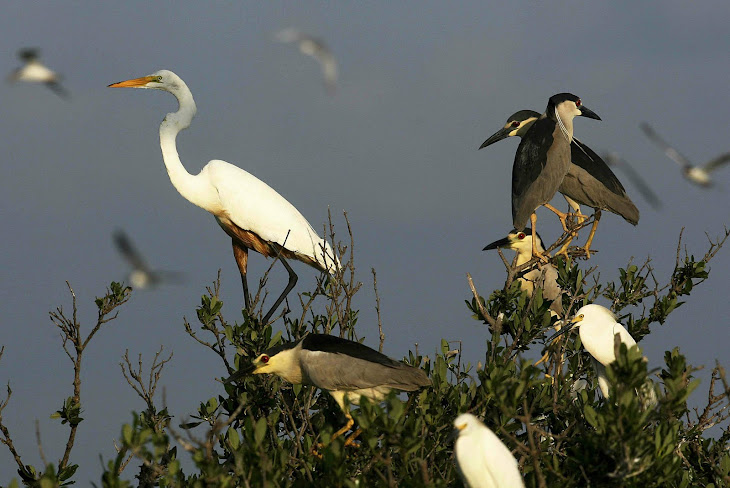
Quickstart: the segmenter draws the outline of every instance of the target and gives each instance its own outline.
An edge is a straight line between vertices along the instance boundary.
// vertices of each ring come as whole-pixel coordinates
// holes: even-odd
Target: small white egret
[[[711,187],[713,183],[711,178],[710,173],[722,166],[727,165],[730,161],[730,152],[719,155],[704,165],[700,166],[694,165],[684,156],[660,137],[648,123],[641,123],[640,127],[648,138],[663,150],[668,157],[678,163],[682,168],[682,172],[684,177],[691,182],[699,186],[707,188]]]
[[[609,390],[605,367],[616,360],[614,336],[618,335],[621,343],[625,344],[629,349],[637,344],[636,342],[623,325],[617,322],[615,316],[609,309],[597,304],[589,304],[580,308],[571,321],[572,327],[567,327],[550,339],[551,342],[557,337],[578,327],[582,345],[596,361],[595,366],[599,387],[604,397],[609,399]]]
[[[320,65],[326,90],[331,95],[335,94],[338,76],[338,68],[336,60],[330,49],[322,40],[309,35],[292,28],[286,28],[276,32],[275,37],[279,42],[286,43],[296,44],[301,53],[313,57]]]
[[[518,467],[518,462],[504,443],[487,427],[473,415],[469,413],[465,413],[458,416],[454,421],[454,430],[452,434],[456,439],[454,448],[457,468],[465,485],[469,488],[524,488],[524,483]]]
[[[137,289],[152,288],[164,282],[174,283],[182,281],[182,273],[172,271],[152,270],[148,265],[146,261],[132,243],[128,236],[122,230],[117,230],[113,235],[114,242],[119,252],[132,268],[128,278],[132,286]]]
[[[69,98],[69,93],[60,83],[61,77],[55,72],[44,65],[39,60],[39,49],[35,48],[23,48],[18,53],[18,58],[26,64],[15,70],[9,77],[9,81],[14,82],[20,81],[34,83],[43,83],[55,93],[63,98]]]
[[[279,257],[289,275],[289,283],[262,320],[266,322],[296,284],[297,276],[285,259],[297,259],[321,271],[333,273],[338,265],[338,261],[328,243],[322,239],[297,209],[288,201],[265,183],[242,169],[222,160],[210,160],[198,175],[192,175],[184,167],[179,157],[176,146],[176,137],[179,132],[189,127],[197,109],[191,92],[183,80],[172,71],[160,70],[150,75],[109,85],[109,87],[126,87],[164,90],[175,96],[179,104],[178,112],[167,114],[160,126],[160,143],[164,162],[171,181],[180,194],[194,204],[213,214],[217,222],[232,239],[233,251],[241,275],[246,309],[250,311],[250,301],[246,277],[249,248],[267,257]]]

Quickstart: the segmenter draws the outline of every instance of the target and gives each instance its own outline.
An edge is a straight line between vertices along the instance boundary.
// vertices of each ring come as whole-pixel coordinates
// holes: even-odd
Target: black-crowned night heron
[[[324,80],[326,90],[331,95],[335,94],[338,76],[338,70],[337,63],[334,56],[328,47],[322,40],[304,33],[292,28],[287,28],[279,31],[274,35],[279,42],[295,44],[303,54],[313,57],[320,65]]]
[[[9,81],[14,82],[18,81],[44,84],[55,93],[63,98],[69,98],[69,92],[60,84],[61,78],[58,74],[41,63],[39,59],[39,49],[35,48],[25,48],[18,51],[18,58],[25,64],[14,71],[9,77]]]
[[[549,202],[558,190],[571,164],[571,144],[573,140],[573,120],[577,115],[601,120],[596,114],[582,105],[581,99],[571,93],[560,93],[550,98],[545,111],[533,124],[532,128],[523,136],[515,156],[512,173],[512,212],[514,229],[524,230],[528,221],[531,221],[533,235],[536,230],[536,209],[540,206],[544,206],[554,212],[560,217],[563,228],[567,230],[565,223],[567,215],[551,206]],[[546,262],[547,258],[538,252],[533,239],[533,254]]]
[[[599,387],[604,397],[609,399],[609,391],[605,368],[616,360],[615,345],[615,336],[618,335],[620,342],[630,348],[638,344],[622,324],[618,323],[615,316],[609,309],[597,304],[589,304],[580,308],[570,322],[573,326],[568,326],[552,337],[551,341],[561,335],[578,327],[582,345],[597,363],[595,366],[597,374]],[[655,393],[649,379],[647,397],[649,403],[656,403]]]
[[[552,264],[548,263],[541,267],[529,270],[518,278],[522,289],[530,296],[533,294],[535,287],[542,289],[543,297],[552,302],[550,309],[554,315],[562,316],[563,310],[561,297],[562,291],[557,282],[558,272]],[[516,250],[516,267],[526,263],[532,259],[533,236],[529,227],[522,231],[512,230],[507,237],[493,242],[486,246],[483,250],[491,250],[499,248],[506,248]],[[545,249],[540,238],[539,234],[535,233],[536,247],[539,253],[544,253]]]
[[[136,289],[152,288],[164,282],[174,283],[182,281],[183,276],[182,273],[171,271],[152,270],[148,265],[146,261],[134,246],[126,234],[122,230],[117,230],[113,235],[114,242],[119,252],[132,268],[128,278],[131,285]]]
[[[662,149],[667,156],[676,162],[681,166],[683,176],[691,182],[705,188],[711,187],[713,183],[711,179],[710,173],[722,166],[730,163],[730,153],[725,153],[718,156],[702,166],[695,166],[684,156],[671,146],[655,132],[653,128],[647,123],[641,123],[640,126],[646,136]]]
[[[584,248],[590,258],[590,248],[602,210],[607,210],[623,217],[628,222],[636,226],[639,219],[639,211],[628,196],[622,184],[604,161],[592,150],[574,137],[571,143],[571,161],[568,171],[558,189],[581,218],[579,205],[586,205],[594,208],[595,220]],[[508,137],[517,136],[522,138],[539,118],[540,113],[530,110],[521,110],[509,117],[504,127],[488,138],[478,149],[481,149]],[[569,242],[562,248],[566,249]]]
[[[243,366],[225,382],[229,383],[249,374],[276,374],[290,383],[313,385],[330,393],[347,418],[347,424],[333,435],[334,438],[346,432],[354,425],[354,421],[346,405],[345,398],[350,403],[357,405],[362,396],[376,402],[382,401],[391,390],[412,391],[432,384],[425,371],[394,360],[360,343],[325,334],[309,334],[301,340],[278,345],[260,354],[248,366]],[[360,432],[356,431],[345,443],[349,445]]]
[[[518,463],[511,452],[497,436],[476,417],[468,412],[458,416],[454,421],[454,430],[452,434],[456,439],[454,448],[458,471],[464,483],[467,488],[524,488],[524,483],[518,468]]]

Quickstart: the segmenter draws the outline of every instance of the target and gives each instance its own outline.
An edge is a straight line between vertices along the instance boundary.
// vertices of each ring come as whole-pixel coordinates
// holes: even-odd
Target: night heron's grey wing
[[[688,168],[693,166],[689,159],[684,156],[671,146],[662,138],[657,133],[647,122],[640,123],[640,127],[647,137],[659,147],[661,148],[668,157],[676,162],[681,166],[685,168]]]
[[[113,235],[114,242],[117,248],[122,255],[131,265],[135,269],[147,272],[150,272],[147,264],[141,256],[141,255],[133,245],[127,235],[122,230],[117,230]]]
[[[340,390],[344,391],[378,387],[386,387],[409,391],[431,384],[424,371],[393,360],[382,354],[364,345],[334,336],[310,334],[303,340],[300,363],[303,371],[313,384],[325,390]]]
[[[619,215],[635,226],[639,220],[639,211],[627,195],[623,186],[605,162],[593,151],[587,146],[574,138],[571,148],[572,163],[558,191],[579,203],[598,209],[607,210]]]
[[[724,164],[730,163],[730,153],[724,153],[715,158],[709,162],[705,166],[704,164],[704,169],[707,173],[715,170],[721,166],[726,165]]]
[[[548,118],[543,118],[536,121],[521,141],[516,153],[512,173],[512,213],[514,227],[518,230],[524,229],[530,216],[538,206],[545,202],[539,187],[534,187],[544,169],[547,163],[548,155],[548,149],[553,145],[553,131],[549,128],[555,126],[555,122]],[[546,199],[551,200],[552,195]]]
[[[622,168],[632,183],[647,202],[655,209],[661,208],[662,204],[661,200],[658,197],[651,189],[646,181],[631,165],[614,153],[608,153],[605,157],[609,165],[616,166]]]
[[[70,99],[70,92],[63,87],[58,81],[51,81],[44,84],[55,93],[62,98],[66,99]]]

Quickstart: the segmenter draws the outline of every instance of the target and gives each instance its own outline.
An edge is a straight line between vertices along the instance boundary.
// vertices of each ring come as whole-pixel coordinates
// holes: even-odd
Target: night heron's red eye
[[[518,239],[522,240],[527,236],[523,233],[519,233],[518,235]]]
[[[579,99],[575,102],[576,104],[576,105],[578,108],[581,107],[582,103],[580,99]]]
[[[266,363],[268,363],[269,359],[270,359],[269,356],[265,355],[264,354],[261,358],[261,362]]]
[[[514,121],[511,123],[511,127],[515,128],[519,126],[519,122],[518,121]]]

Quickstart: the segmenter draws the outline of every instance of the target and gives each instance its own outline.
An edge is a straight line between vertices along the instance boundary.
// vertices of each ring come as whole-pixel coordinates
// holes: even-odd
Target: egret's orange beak
[[[115,83],[108,85],[108,87],[130,87],[137,88],[142,87],[152,81],[156,80],[156,76],[146,76],[140,78],[132,79]]]

